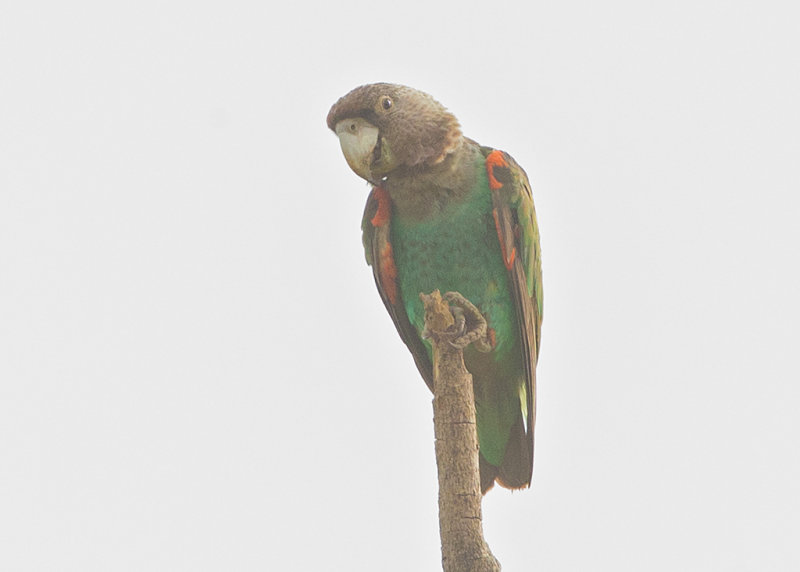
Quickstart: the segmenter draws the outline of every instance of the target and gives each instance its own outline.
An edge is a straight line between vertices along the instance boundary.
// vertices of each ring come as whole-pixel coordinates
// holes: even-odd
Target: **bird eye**
[[[380,101],[380,105],[384,110],[388,110],[393,106],[393,102],[391,98],[387,96],[383,96]]]

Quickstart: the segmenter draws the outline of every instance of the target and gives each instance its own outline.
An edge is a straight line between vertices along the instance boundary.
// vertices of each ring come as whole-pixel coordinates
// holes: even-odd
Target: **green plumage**
[[[433,390],[431,346],[422,337],[425,315],[419,293],[457,291],[475,305],[487,320],[492,348],[481,352],[473,343],[464,350],[465,365],[473,376],[480,452],[481,486],[484,493],[496,481],[512,489],[530,485],[533,459],[533,432],[535,421],[535,384],[542,314],[542,287],[539,236],[530,186],[524,172],[509,155],[480,145],[462,136],[457,120],[429,96],[410,88],[388,84],[373,84],[354,89],[331,108],[327,125],[337,133],[350,168],[374,185],[366,206],[362,225],[367,261],[371,265],[380,296],[428,386]]]
[[[474,167],[474,185],[460,202],[451,202],[433,216],[422,221],[406,220],[401,216],[392,217],[391,236],[399,288],[409,320],[421,335],[424,325],[424,310],[418,294],[438,289],[442,291],[458,291],[479,308],[495,333],[497,344],[491,353],[482,353],[469,346],[465,352],[465,364],[474,376],[477,420],[481,454],[493,465],[501,465],[511,427],[520,415],[519,393],[524,384],[524,370],[516,337],[518,326],[492,214],[491,196],[483,160]],[[474,372],[491,374],[491,379]]]

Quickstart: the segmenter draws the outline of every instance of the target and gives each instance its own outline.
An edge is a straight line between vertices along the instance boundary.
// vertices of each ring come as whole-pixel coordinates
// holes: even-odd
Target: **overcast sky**
[[[363,255],[359,225],[368,187],[350,171],[324,121],[331,103],[358,84],[380,81],[403,83],[433,94],[459,118],[466,136],[510,152],[530,175],[542,236],[545,295],[534,484],[527,492],[491,491],[483,502],[486,540],[507,571],[784,571],[800,569],[798,274],[800,238],[800,43],[793,2],[612,2],[460,2],[135,2],[4,2],[0,3],[0,567],[9,571],[435,571],[440,569],[431,397],[379,300]]]

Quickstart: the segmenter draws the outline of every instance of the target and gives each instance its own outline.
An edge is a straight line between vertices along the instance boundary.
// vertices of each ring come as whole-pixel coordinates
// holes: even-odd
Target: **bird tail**
[[[481,455],[480,460],[480,472],[481,488],[483,495],[494,486],[495,481],[503,487],[510,489],[519,489],[529,487],[531,482],[533,461],[533,433],[531,428],[526,433],[521,414],[517,421],[512,427],[503,460],[499,467],[491,464]]]

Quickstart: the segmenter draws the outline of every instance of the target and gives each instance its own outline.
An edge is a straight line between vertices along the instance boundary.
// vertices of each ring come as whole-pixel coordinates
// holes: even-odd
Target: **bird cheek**
[[[388,174],[398,166],[398,162],[386,138],[381,136],[380,141],[379,153],[377,157],[373,157],[373,161],[371,165],[372,174],[377,177],[382,177]]]

